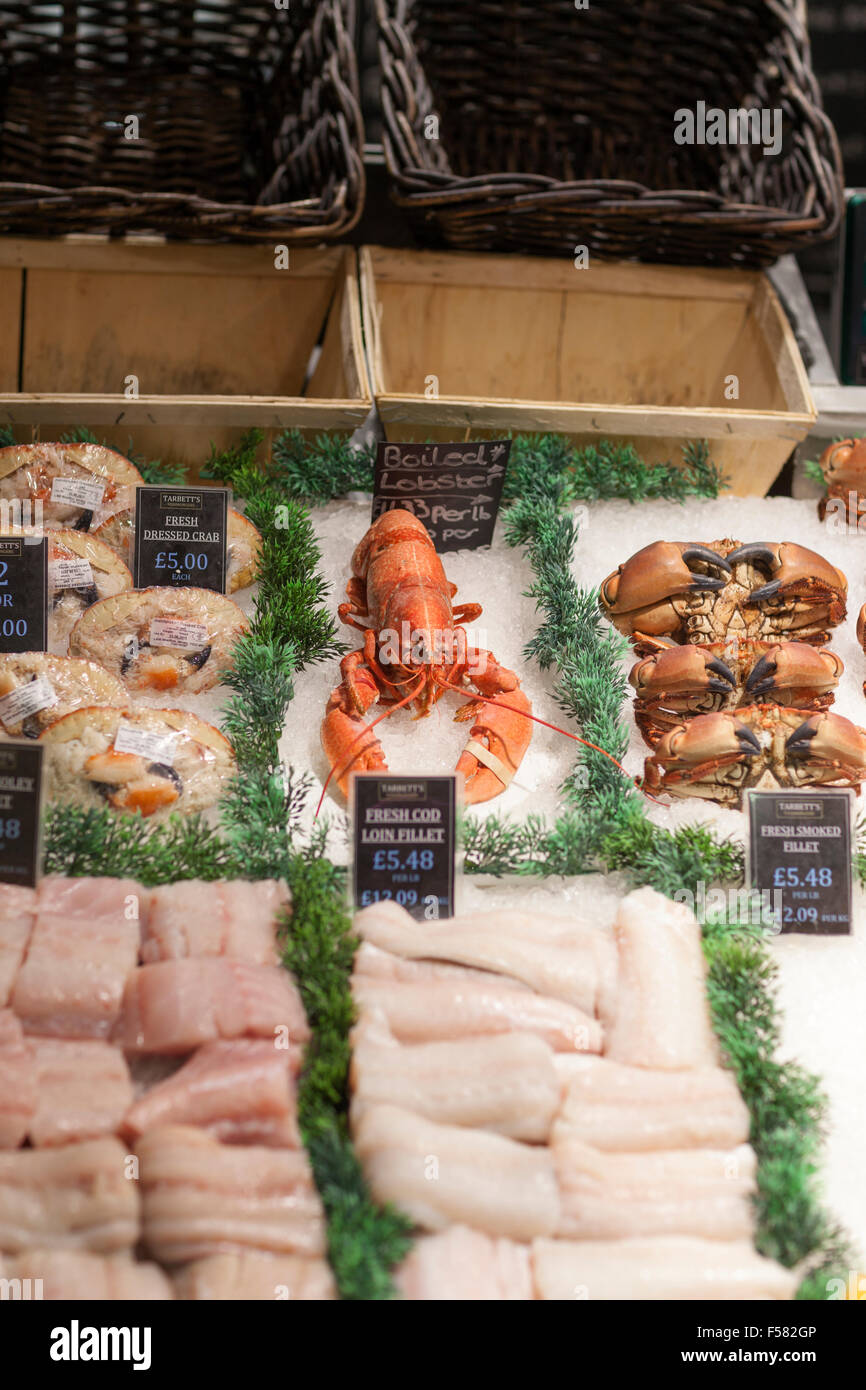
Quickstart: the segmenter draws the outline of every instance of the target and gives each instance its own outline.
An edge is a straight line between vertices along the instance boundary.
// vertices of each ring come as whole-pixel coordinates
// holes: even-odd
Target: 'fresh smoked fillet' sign
[[[374,522],[383,512],[402,507],[414,513],[425,525],[439,553],[465,549],[477,549],[491,544],[511,446],[511,440],[439,444],[395,443],[379,442],[376,462],[372,516]]]

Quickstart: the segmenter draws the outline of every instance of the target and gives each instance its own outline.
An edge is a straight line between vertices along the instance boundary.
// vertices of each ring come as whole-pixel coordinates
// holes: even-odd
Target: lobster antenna
[[[465,689],[452,684],[434,674],[433,678],[437,683],[467,698],[469,702],[479,700],[520,715],[573,740],[603,755],[617,767],[633,784],[639,790],[651,800],[658,801],[640,785],[638,779],[631,776],[619,761],[605,749],[571,732],[516,707],[505,704],[498,698],[489,697],[473,692],[470,696]]]
[[[421,680],[411,692],[400,700],[391,705],[367,725],[364,725],[359,733],[349,745],[349,751],[372,730],[376,725],[407,704],[418,695],[423,687],[427,675],[422,673]],[[314,819],[318,818],[329,784],[338,768],[332,766],[326,779],[315,814]],[[340,775],[344,774],[355,760],[350,756],[343,767]]]

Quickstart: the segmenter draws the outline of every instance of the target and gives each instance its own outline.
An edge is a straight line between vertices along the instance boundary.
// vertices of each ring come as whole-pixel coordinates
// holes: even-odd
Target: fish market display
[[[755,705],[732,713],[705,714],[666,732],[645,764],[645,784],[652,794],[665,793],[674,797],[701,797],[732,807],[740,807],[744,790],[758,786],[769,788],[824,786],[858,790],[866,774],[866,731],[842,716],[829,712],[816,714],[772,705]]]
[[[227,516],[226,561],[226,593],[232,593],[245,587],[253,582],[262,546],[261,535],[251,521],[233,508],[229,508]],[[131,569],[133,560],[134,528],[134,509],[130,508],[116,513],[98,528],[95,534]]]
[[[163,820],[174,811],[190,814],[206,809],[218,800],[235,767],[231,746],[218,730],[188,711],[159,709],[87,708],[66,715],[51,724],[40,737],[46,749],[46,796],[50,799],[96,808],[107,805],[116,811],[131,811]]]
[[[470,737],[456,767],[465,777],[465,798],[469,805],[486,801],[504,792],[518,769],[531,739],[531,705],[514,673],[499,665],[492,653],[468,646],[464,625],[477,619],[483,611],[478,603],[452,604],[457,588],[447,580],[441,560],[423,523],[412,513],[399,508],[383,513],[371,526],[354,551],[346,600],[337,610],[343,623],[364,633],[364,646],[341,659],[341,683],[331,694],[322,728],[322,743],[338,785],[346,794],[350,772],[384,770],[388,767],[381,744],[362,718],[382,699],[415,706],[417,717],[425,716],[448,689],[469,697],[454,719],[472,723]]]
[[[10,516],[16,526],[43,526],[50,529],[69,528],[86,532],[96,528],[117,512],[134,507],[135,489],[145,481],[130,460],[114,450],[99,445],[48,442],[27,445],[17,444],[0,448],[0,501],[7,503]]]
[[[741,543],[728,539],[706,543],[657,541],[640,550],[603,581],[599,594],[602,610],[618,630],[630,638],[639,654],[651,654],[669,641],[705,645],[732,639],[769,641],[793,639],[822,646],[846,614],[847,580],[842,573],[820,555],[793,542]]]
[[[667,1290],[652,1297],[792,1298],[798,1279],[754,1250],[756,1157],[748,1142],[750,1118],[732,1074],[722,1068],[710,1020],[700,927],[690,910],[645,887],[621,899],[612,929],[551,915],[505,912],[419,923],[390,901],[356,913],[355,930],[360,939],[352,990],[360,1016],[352,1035],[350,1120],[355,1148],[376,1200],[393,1203],[411,1218],[418,1235],[396,1278],[398,1291],[408,1300],[640,1298],[650,1286]],[[593,1052],[587,1045],[585,1021],[594,1025]],[[584,1025],[555,1010],[580,1010]]]
[[[38,738],[47,727],[66,715],[82,708],[104,706],[122,706],[127,698],[123,684],[94,662],[39,652],[27,652],[18,654],[0,654],[0,737],[16,738]]]
[[[212,688],[232,665],[232,649],[237,639],[248,629],[245,613],[231,599],[207,589],[155,587],[125,592],[91,605],[82,615],[71,632],[69,654],[94,659],[122,681],[130,692],[155,693],[166,692],[202,693]]]
[[[180,1125],[148,1130],[137,1143],[142,1195],[142,1238],[151,1256],[170,1266],[222,1253],[252,1249],[309,1256],[323,1256],[325,1248],[324,1215],[305,1152],[268,1147],[223,1145],[201,1129]]]

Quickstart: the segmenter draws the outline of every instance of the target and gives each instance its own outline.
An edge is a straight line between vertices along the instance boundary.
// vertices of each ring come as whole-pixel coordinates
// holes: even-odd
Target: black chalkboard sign
[[[852,927],[851,792],[808,789],[800,792],[778,791],[752,791],[746,794],[749,819],[749,859],[748,874],[750,886],[764,895],[781,932],[820,934],[846,934]]]
[[[403,778],[397,776],[362,773],[352,777],[354,844],[354,901],[357,909],[387,900],[396,902],[418,920],[434,920],[454,915],[457,775]]]
[[[15,653],[27,651],[45,651],[47,644],[47,543],[44,537],[4,536],[0,538],[0,653]]]
[[[223,488],[164,488],[156,486],[144,486],[137,489],[136,500],[134,547],[134,577],[136,589],[157,585],[171,587],[196,587],[226,593],[226,562],[227,522],[230,490]]]
[[[439,553],[489,546],[492,541],[511,445],[511,440],[463,443],[427,444],[378,442],[372,514],[373,522],[385,511],[400,507],[411,511],[423,522]]]
[[[38,878],[40,861],[40,812],[44,747],[31,743],[3,742],[0,746],[0,882],[25,887],[34,887]]]

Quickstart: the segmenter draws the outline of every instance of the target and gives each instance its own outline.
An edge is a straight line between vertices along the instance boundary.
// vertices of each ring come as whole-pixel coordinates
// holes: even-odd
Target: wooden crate
[[[0,349],[0,423],[13,425],[17,437],[55,438],[66,429],[84,425],[123,451],[131,440],[140,455],[181,461],[194,473],[208,456],[211,440],[222,448],[254,425],[264,430],[268,442],[283,429],[352,431],[366,419],[372,404],[363,350],[355,252],[351,248],[291,249],[289,269],[276,269],[274,246],[168,244],[158,238],[118,241],[82,236],[55,241],[0,239],[0,290],[6,324],[21,327],[5,334]],[[308,366],[321,336],[321,351],[312,373]],[[130,377],[137,378],[138,397],[130,396]]]
[[[505,432],[561,432],[583,445],[605,437],[632,441],[647,461],[680,460],[683,442],[705,438],[738,495],[764,495],[798,442],[807,436],[816,417],[806,374],[792,331],[768,279],[758,272],[598,263],[582,270],[567,262],[528,257],[414,252],[365,246],[361,252],[362,303],[374,394],[389,440],[495,437]],[[739,399],[727,400],[724,391],[732,374],[738,378]]]

